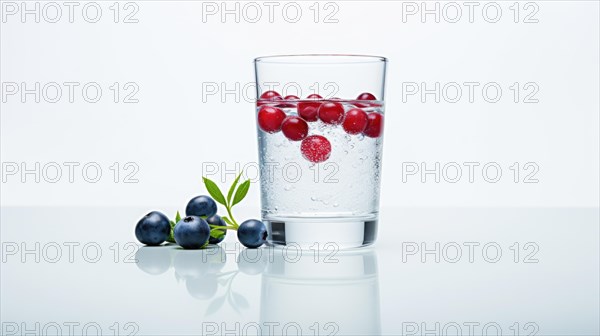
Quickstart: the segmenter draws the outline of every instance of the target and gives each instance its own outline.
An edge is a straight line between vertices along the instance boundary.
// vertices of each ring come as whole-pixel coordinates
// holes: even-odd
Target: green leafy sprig
[[[181,217],[179,211],[177,211],[174,222],[173,220],[171,220],[169,221],[171,228],[169,236],[167,240],[168,242],[172,243],[176,243],[175,239],[174,238],[174,230],[175,226],[181,219]]]
[[[233,230],[237,230],[239,226],[232,213],[232,208],[243,200],[246,196],[249,190],[251,182],[247,180],[242,183],[238,186],[239,178],[240,180],[242,174],[240,173],[233,182],[228,191],[227,198],[225,197],[215,182],[203,176],[203,181],[208,192],[214,200],[226,208],[228,216],[222,216],[223,220],[228,224],[227,226],[209,225],[211,228],[210,236],[217,239],[225,235],[227,229]],[[178,210],[174,219],[169,221],[171,227],[170,234],[167,241],[171,243],[176,243],[174,236],[174,229],[176,225],[182,218]],[[206,215],[201,217],[206,220]]]
[[[249,190],[251,182],[247,180],[242,183],[238,186],[239,178],[240,180],[242,174],[240,173],[236,178],[230,187],[227,194],[227,199],[223,194],[215,182],[203,176],[203,181],[208,192],[214,200],[222,205],[226,208],[228,216],[222,216],[223,220],[227,223],[226,229],[237,230],[239,225],[233,216],[232,209],[235,205],[240,203],[246,196]],[[217,228],[222,232],[223,226],[210,225],[213,229]],[[212,229],[211,234],[212,236]]]

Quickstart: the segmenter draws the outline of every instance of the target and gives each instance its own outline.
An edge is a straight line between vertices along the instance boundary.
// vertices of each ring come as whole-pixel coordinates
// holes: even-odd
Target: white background
[[[98,2],[103,12],[97,23],[87,23],[81,11],[85,1],[76,6],[71,24],[67,7],[58,2],[64,13],[57,24],[44,21],[55,17],[51,7],[36,24],[34,15],[8,15],[5,0],[2,6],[0,79],[6,96],[6,83],[26,83],[30,89],[37,82],[80,82],[71,104],[65,86],[59,103],[35,102],[33,95],[28,95],[24,104],[19,95],[7,95],[1,106],[1,158],[4,174],[7,165],[26,163],[28,168],[53,162],[78,162],[73,183],[69,183],[65,165],[59,182],[52,183],[41,173],[39,184],[31,174],[2,176],[1,206],[38,205],[103,205],[184,206],[189,197],[206,192],[201,183],[202,163],[215,162],[233,170],[235,163],[248,164],[258,160],[253,105],[240,94],[228,94],[223,101],[219,95],[202,97],[206,83],[225,83],[228,89],[253,82],[253,57],[274,54],[309,53],[347,53],[380,55],[389,58],[382,197],[381,206],[597,206],[599,202],[599,6],[597,1],[536,2],[526,8],[522,1],[516,24],[513,2],[496,2],[503,12],[497,23],[486,22],[495,16],[493,7],[482,15],[485,2],[478,2],[470,21],[467,7],[459,1],[463,14],[457,23],[447,22],[456,16],[451,7],[436,23],[434,15],[408,15],[406,3],[387,1],[355,1],[320,3],[316,24],[313,2],[298,2],[303,14],[297,23],[285,22],[294,16],[292,9],[285,18],[280,11],[286,2],[279,2],[270,23],[266,6],[258,23],[250,23],[254,12],[242,13],[238,23],[232,13],[222,20],[219,14],[203,17],[203,3],[194,1],[137,1],[136,23],[124,23],[124,17],[134,9],[121,3],[116,24],[112,2]],[[436,162],[478,162],[473,183],[469,183],[466,166],[458,183],[448,183],[443,176],[438,184],[430,174],[424,183],[417,174],[402,181],[403,163],[407,162],[425,163],[430,170]],[[427,83],[429,89],[437,82],[480,82],[470,104],[465,86],[459,103],[448,103],[443,96],[438,104],[430,94],[423,103],[419,95],[403,97],[403,82]],[[134,82],[139,88],[138,103],[114,103],[110,85]],[[104,93],[98,104],[85,102],[80,89],[87,82],[98,82]],[[89,162],[97,162],[104,172],[99,182],[93,184],[83,179],[80,167]],[[487,82],[499,83],[503,91],[499,103],[486,103],[480,89]],[[488,162],[497,162],[504,172],[499,182],[491,183],[482,178],[481,167]],[[138,183],[123,184],[126,162],[134,162],[139,168]],[[526,162],[537,164],[537,183],[523,184]],[[523,103],[527,81],[537,84],[536,103]],[[255,184],[245,205],[259,209],[259,191]],[[113,182],[114,172],[108,168],[115,162],[121,163],[120,183]],[[517,161],[521,165],[520,183],[514,183],[511,167]],[[518,103],[513,102],[512,83],[519,82],[522,90]],[[335,23],[322,22],[336,8]],[[537,13],[527,19],[539,22],[523,23],[537,6]],[[93,9],[89,9],[87,18],[95,16]],[[448,3],[437,2],[441,9]]]

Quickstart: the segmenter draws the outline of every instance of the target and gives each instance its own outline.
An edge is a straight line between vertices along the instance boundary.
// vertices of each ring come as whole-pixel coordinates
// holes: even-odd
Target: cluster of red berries
[[[261,107],[258,113],[258,126],[267,133],[275,133],[281,131],[291,141],[301,141],[301,151],[304,158],[311,162],[317,163],[325,161],[329,158],[331,151],[331,144],[327,138],[319,135],[308,135],[308,122],[314,122],[318,120],[331,125],[341,125],[347,134],[363,134],[368,137],[377,138],[382,134],[383,126],[383,114],[375,112],[367,113],[361,108],[370,107],[379,107],[380,104],[364,102],[370,100],[375,101],[376,97],[369,93],[361,93],[355,101],[345,101],[355,106],[346,112],[341,100],[336,98],[324,99],[316,94],[311,94],[304,100],[292,95],[283,98],[280,94],[274,91],[265,91],[256,104]],[[296,108],[298,116],[287,116],[281,108]]]

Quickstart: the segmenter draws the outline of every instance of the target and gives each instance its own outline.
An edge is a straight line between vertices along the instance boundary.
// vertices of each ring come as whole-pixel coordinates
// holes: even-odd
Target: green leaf
[[[174,238],[174,228],[176,224],[174,221],[171,220],[169,221],[170,225],[170,233],[168,238],[167,239],[168,242],[172,243],[176,243],[175,239]]]
[[[236,192],[232,203],[231,206],[232,207],[242,201],[247,194],[250,186],[250,180],[246,180],[246,181],[242,183],[239,187]]]
[[[178,210],[175,218],[175,223],[178,223],[181,219],[181,217],[179,212]]]
[[[216,239],[220,239],[219,238],[225,235],[225,232],[221,229],[212,229],[210,232],[210,236]]]
[[[203,177],[203,180],[207,190],[213,199],[217,202],[227,207],[226,202],[226,201],[222,193],[217,185],[211,180],[207,178]]]
[[[226,216],[223,216],[222,218],[226,223],[230,225],[234,225],[232,221]]]
[[[231,199],[233,195],[233,193],[242,174],[241,171],[234,181],[228,192],[227,201],[228,205],[231,201]]]

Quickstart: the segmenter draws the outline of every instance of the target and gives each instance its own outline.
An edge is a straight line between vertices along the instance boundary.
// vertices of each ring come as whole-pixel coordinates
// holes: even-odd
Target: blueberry
[[[143,244],[151,246],[156,246],[161,244],[166,241],[170,233],[170,228],[169,219],[163,214],[157,211],[152,211],[139,220],[135,228],[135,234],[137,239]]]
[[[204,246],[208,241],[210,234],[210,228],[207,222],[203,219],[197,216],[187,216],[177,223],[174,229],[174,236],[176,243],[185,249],[198,249]]]
[[[208,196],[201,195],[193,198],[188,202],[186,209],[186,216],[202,216],[211,217],[217,213],[217,206],[214,200]]]
[[[226,224],[222,218],[218,215],[214,215],[212,216],[207,218],[206,220],[209,225],[226,226]],[[217,244],[223,241],[225,237],[225,235],[224,235],[219,238],[215,238],[211,236],[209,239],[209,244]],[[223,230],[226,235],[227,231],[228,230]]]
[[[260,221],[251,219],[245,221],[239,226],[237,234],[240,243],[246,247],[251,248],[257,248],[264,244],[268,235],[265,225]]]

